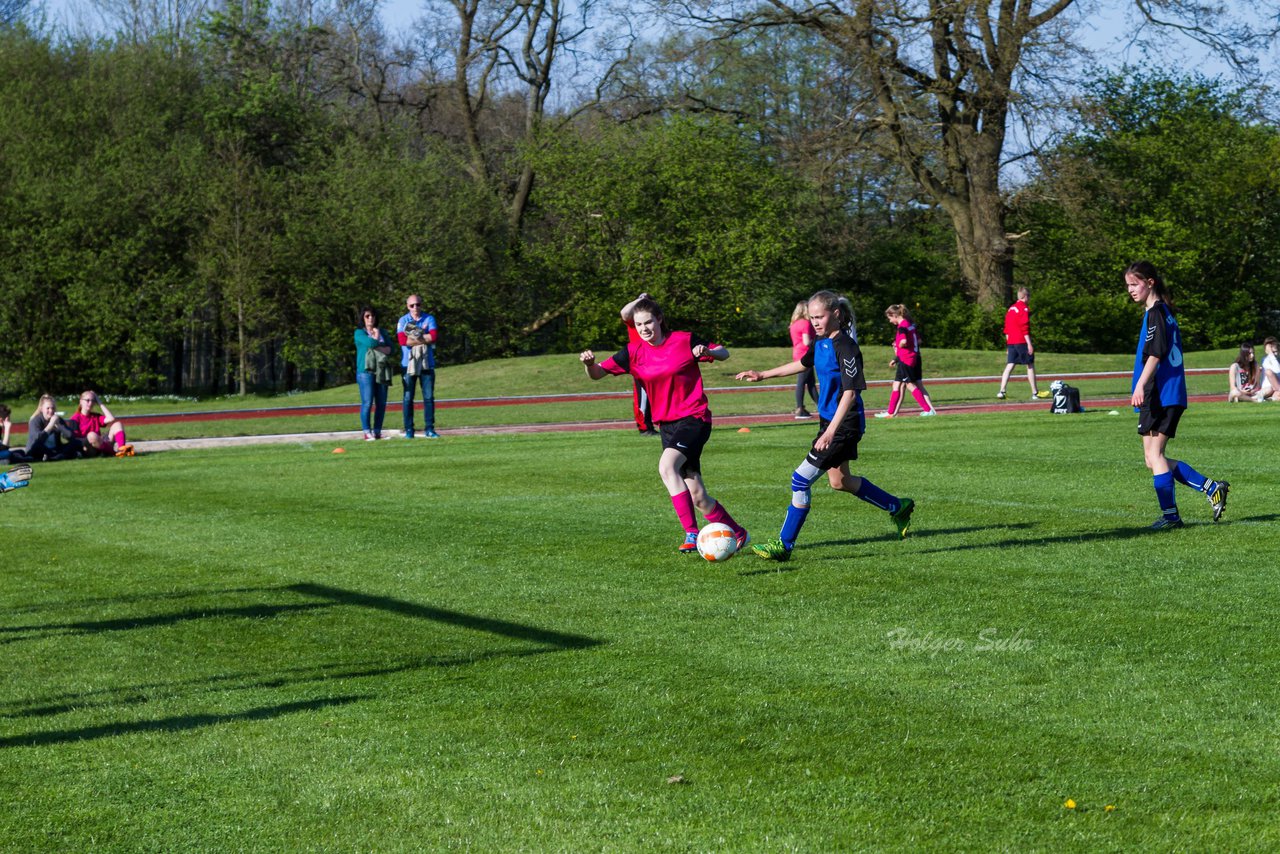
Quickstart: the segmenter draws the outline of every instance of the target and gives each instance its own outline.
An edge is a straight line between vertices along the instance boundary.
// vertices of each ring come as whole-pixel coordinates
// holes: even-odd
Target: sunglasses
[[[422,305],[419,303],[411,303],[407,305],[410,308],[419,307]]]

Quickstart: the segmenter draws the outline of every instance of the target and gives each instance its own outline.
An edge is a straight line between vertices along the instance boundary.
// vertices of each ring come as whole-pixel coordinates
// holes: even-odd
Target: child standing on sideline
[[[736,375],[737,379],[752,382],[796,374],[809,367],[815,368],[819,386],[819,433],[805,459],[793,472],[791,478],[791,502],[778,538],[751,546],[753,552],[763,559],[788,561],[810,509],[812,484],[826,471],[831,488],[846,492],[889,513],[900,537],[906,536],[914,506],[912,499],[890,495],[866,479],[850,474],[849,461],[857,459],[857,446],[865,430],[865,416],[860,391],[866,388],[861,351],[857,343],[852,308],[848,300],[831,291],[820,291],[810,298],[808,306],[809,317],[815,328],[817,340],[801,359],[765,371],[747,370]]]
[[[893,417],[897,415],[903,387],[906,387],[922,410],[921,416],[933,416],[937,414],[922,383],[922,361],[918,331],[905,305],[895,304],[886,309],[885,315],[896,328],[893,346],[895,355],[890,364],[896,370],[889,406],[885,412],[877,413],[875,417]]]
[[[1153,476],[1153,485],[1162,513],[1162,517],[1150,526],[1154,531],[1184,527],[1175,500],[1175,480],[1204,494],[1211,506],[1215,523],[1220,519],[1227,501],[1229,483],[1206,478],[1183,461],[1171,460],[1164,455],[1167,442],[1175,436],[1179,421],[1187,406],[1187,397],[1180,334],[1174,315],[1170,291],[1150,261],[1132,263],[1125,271],[1124,278],[1131,300],[1146,307],[1135,358],[1131,403],[1139,414],[1138,432],[1142,437],[1145,462]]]
[[[677,551],[695,553],[698,530],[694,510],[695,506],[709,522],[727,524],[734,532],[740,549],[750,542],[749,535],[706,490],[700,467],[701,452],[711,433],[712,418],[698,365],[700,361],[725,360],[729,355],[727,349],[684,331],[668,331],[661,309],[655,300],[644,296],[634,304],[631,320],[639,338],[598,365],[592,350],[583,351],[579,358],[591,380],[628,373],[643,384],[651,405],[653,421],[658,425],[663,449],[659,462],[659,472],[685,536]]]

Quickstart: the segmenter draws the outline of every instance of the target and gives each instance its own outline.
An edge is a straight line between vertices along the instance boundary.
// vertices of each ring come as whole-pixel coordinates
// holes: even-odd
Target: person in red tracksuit
[[[1004,327],[1004,332],[1007,348],[1007,362],[1003,372],[997,398],[1003,400],[1006,396],[1006,386],[1015,365],[1025,365],[1032,399],[1039,399],[1043,396],[1038,391],[1034,366],[1034,347],[1030,334],[1029,311],[1027,303],[1029,292],[1025,286],[1017,291],[1017,301],[1007,309]]]

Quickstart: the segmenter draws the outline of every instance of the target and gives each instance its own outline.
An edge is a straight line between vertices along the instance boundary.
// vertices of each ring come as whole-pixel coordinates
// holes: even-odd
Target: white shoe
[[[997,392],[996,399],[1006,399],[1006,392],[1002,390]]]
[[[875,413],[874,417],[879,418],[890,418],[895,417],[886,411],[882,411],[884,412],[879,412]]]
[[[930,409],[932,410],[922,412],[919,417],[930,417],[935,416],[938,414],[936,409]]]

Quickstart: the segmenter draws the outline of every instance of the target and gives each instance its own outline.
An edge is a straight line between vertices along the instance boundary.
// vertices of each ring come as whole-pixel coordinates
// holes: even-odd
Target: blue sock
[[[860,486],[855,494],[858,498],[892,514],[898,512],[901,506],[900,500],[877,487],[865,478],[861,478]]]
[[[1171,471],[1153,476],[1153,484],[1163,515],[1167,518],[1174,519],[1179,517],[1174,492],[1174,476]]]
[[[1171,472],[1176,481],[1202,492],[1211,481],[1183,461],[1177,461]]]
[[[787,514],[780,535],[783,545],[789,550],[793,548],[809,512],[809,508],[790,505],[787,509]]]

